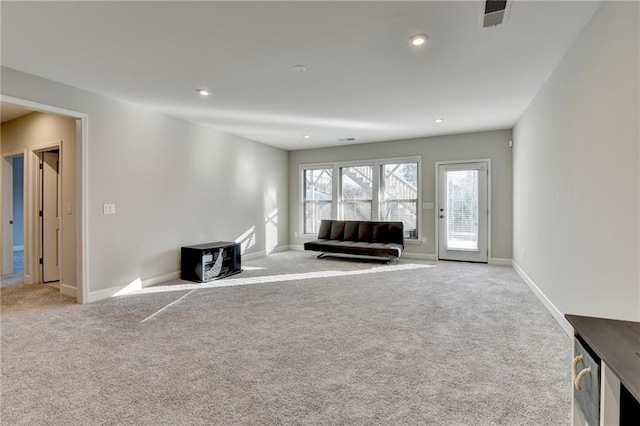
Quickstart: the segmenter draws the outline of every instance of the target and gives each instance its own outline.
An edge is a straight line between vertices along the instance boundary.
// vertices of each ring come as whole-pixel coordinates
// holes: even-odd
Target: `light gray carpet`
[[[570,413],[570,340],[511,268],[451,262],[428,262],[403,259],[390,265],[315,258],[314,253],[286,252],[244,263],[251,269],[217,283],[226,287],[196,286],[182,281],[87,305],[78,305],[49,287],[20,285],[1,288],[1,424],[82,425],[98,424],[331,425],[493,425],[568,425]]]
[[[0,287],[5,287],[13,285],[22,283],[23,281],[24,275],[21,273],[17,274],[4,275],[0,277]]]

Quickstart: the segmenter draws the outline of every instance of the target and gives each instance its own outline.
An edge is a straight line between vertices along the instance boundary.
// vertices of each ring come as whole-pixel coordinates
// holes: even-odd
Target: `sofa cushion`
[[[398,223],[389,223],[389,229],[388,238],[387,242],[394,243],[403,244],[404,238],[403,225],[402,221]]]
[[[344,238],[342,238],[346,241],[357,241],[358,239],[358,230],[359,226],[357,222],[350,221],[345,223]]]
[[[389,227],[387,223],[373,223],[373,237],[372,241],[383,243],[388,242],[388,233],[389,235],[388,229]]]
[[[331,226],[333,221],[329,220],[322,220],[321,223],[318,235],[318,239],[328,239],[330,238]]]
[[[331,240],[343,240],[344,238],[344,234],[345,222],[341,221],[334,221],[331,226],[331,230],[330,237]]]
[[[358,236],[357,241],[366,242],[371,242],[373,238],[373,227],[372,223],[368,222],[360,222],[358,228]]]

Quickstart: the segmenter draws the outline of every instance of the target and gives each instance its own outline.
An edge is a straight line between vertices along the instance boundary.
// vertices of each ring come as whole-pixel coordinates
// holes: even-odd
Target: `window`
[[[304,213],[304,228],[303,233],[308,234],[317,234],[321,219],[332,219],[332,180],[333,168],[321,168],[319,169],[312,169],[304,170],[304,193],[303,197]]]
[[[373,188],[373,166],[355,166],[353,167],[340,167],[341,185],[341,211],[340,218],[344,220],[372,220]]]
[[[458,171],[447,171],[446,175],[447,207],[447,248],[453,250],[478,250],[479,223],[479,219],[478,215],[479,211],[478,205],[479,199],[478,188],[479,170],[460,170]]]
[[[417,214],[418,210],[418,163],[389,163],[381,165],[380,178],[380,215],[379,219],[385,221],[401,221],[404,225],[405,238],[414,239],[418,238]]]
[[[418,239],[420,235],[419,223],[420,161],[418,157],[404,159],[386,159],[363,162],[337,163],[319,166],[301,166],[301,173],[303,181],[302,202],[302,233],[307,234],[317,234],[322,219],[401,221],[404,225],[405,239]],[[333,176],[340,177],[334,181]]]

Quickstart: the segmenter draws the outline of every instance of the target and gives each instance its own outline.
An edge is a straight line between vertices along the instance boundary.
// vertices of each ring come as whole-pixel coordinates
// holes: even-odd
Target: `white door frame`
[[[39,213],[41,206],[41,181],[39,165],[40,163],[40,153],[47,150],[59,149],[62,153],[62,140],[31,147],[25,149],[24,166],[25,179],[24,180],[25,191],[24,204],[24,226],[25,230],[24,237],[25,244],[24,257],[25,271],[24,282],[28,284],[38,283],[42,283],[42,266],[39,262],[42,252],[42,225]],[[77,294],[65,293],[66,287],[61,286],[61,292],[73,296],[77,298]],[[66,232],[63,226],[61,228],[61,237]],[[61,276],[60,282],[63,284],[66,277]],[[60,252],[62,264],[64,254]]]
[[[471,163],[486,163],[488,172],[487,181],[487,206],[488,210],[487,215],[487,263],[490,263],[491,259],[491,218],[492,206],[491,187],[492,189],[491,179],[492,175],[491,170],[491,159],[473,159],[471,160],[463,160],[443,161],[435,162],[435,200],[436,198],[435,207],[435,255],[436,259],[439,259],[439,217],[438,213],[440,208],[439,185],[439,166],[442,165],[462,164]]]
[[[39,260],[45,258],[44,235],[44,217],[39,215],[40,210],[44,212],[43,199],[44,201],[43,184],[43,170],[38,166],[43,163],[42,158],[42,154],[48,152],[57,150],[60,164],[60,168],[57,180],[59,193],[57,205],[58,211],[61,215],[59,219],[60,235],[56,250],[59,257],[59,270],[57,282],[61,284],[60,291],[64,293],[69,287],[65,285],[68,277],[64,276],[64,269],[60,267],[64,264],[64,252],[62,249],[62,243],[66,230],[63,224],[62,215],[62,201],[65,196],[64,190],[61,186],[64,165],[62,161],[64,141],[61,141],[50,144],[34,147],[30,149],[34,157],[34,165],[38,165],[33,169],[33,175],[34,179],[31,188],[32,192],[35,196],[35,200],[31,214],[33,216],[37,231],[34,235],[34,243],[37,267],[34,270],[35,282],[40,282],[45,283],[45,264],[40,264]]]
[[[9,104],[37,111],[65,116],[79,121],[76,134],[77,139],[76,144],[76,202],[80,209],[80,213],[76,218],[77,243],[76,258],[76,298],[78,303],[88,303],[88,278],[89,274],[88,261],[88,137],[88,115],[83,113],[14,97],[0,94],[0,101]],[[27,168],[27,155],[25,151],[25,171]],[[27,150],[31,153],[37,148]],[[29,219],[25,213],[25,221]]]

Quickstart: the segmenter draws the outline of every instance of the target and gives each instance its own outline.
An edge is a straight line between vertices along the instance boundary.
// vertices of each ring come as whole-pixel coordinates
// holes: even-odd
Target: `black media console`
[[[240,244],[231,242],[224,242],[220,241],[211,243],[182,247],[181,250],[181,278],[187,280],[198,282],[205,282],[230,276],[241,272],[241,261]]]

